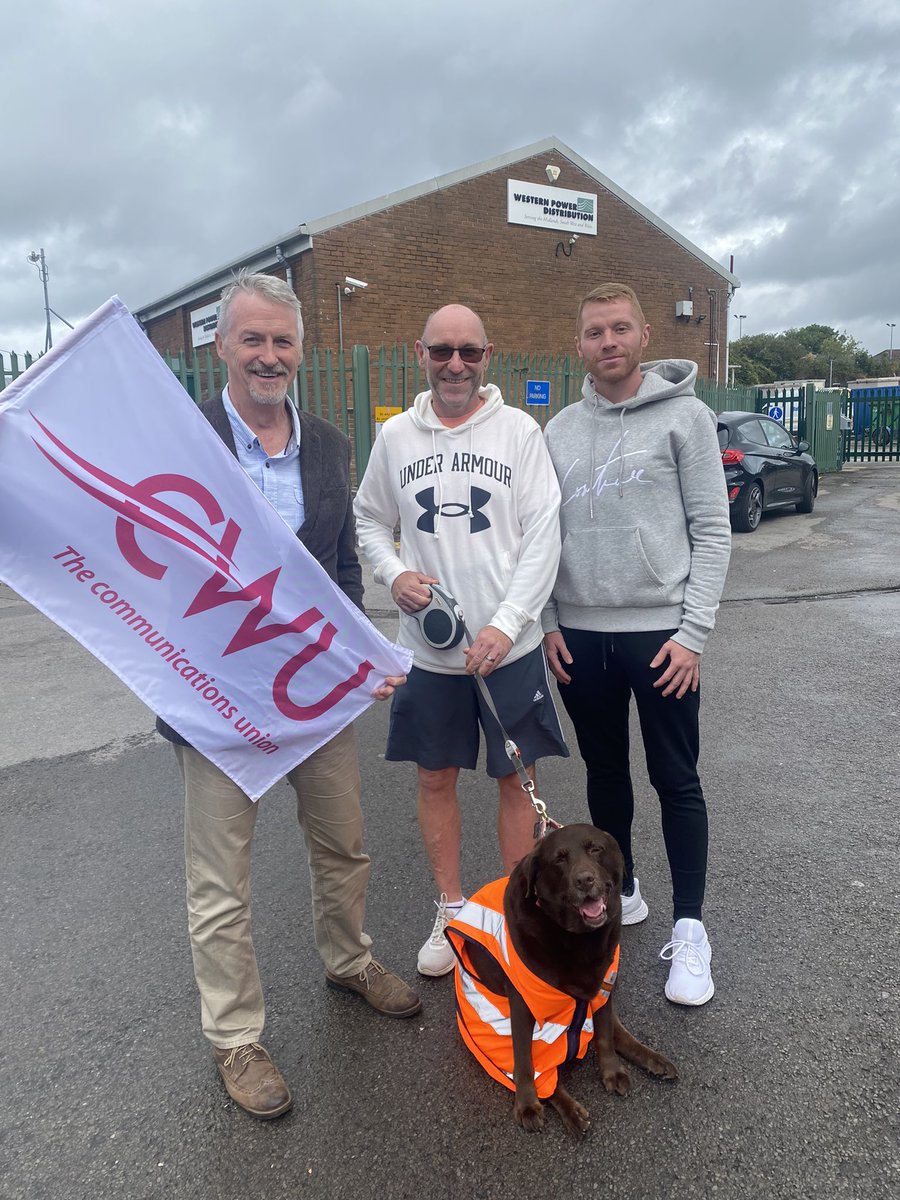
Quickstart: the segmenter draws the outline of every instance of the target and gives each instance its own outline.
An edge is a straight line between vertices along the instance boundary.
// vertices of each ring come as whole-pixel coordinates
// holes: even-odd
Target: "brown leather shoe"
[[[271,1119],[287,1111],[293,1103],[291,1095],[284,1079],[273,1063],[267,1051],[258,1043],[249,1043],[238,1047],[222,1049],[213,1047],[213,1056],[228,1093],[235,1102],[252,1116],[262,1119]]]
[[[326,981],[329,986],[358,993],[378,1012],[391,1017],[409,1017],[419,1012],[422,1006],[420,998],[405,982],[372,959],[364,969],[354,975],[338,976],[326,970]]]

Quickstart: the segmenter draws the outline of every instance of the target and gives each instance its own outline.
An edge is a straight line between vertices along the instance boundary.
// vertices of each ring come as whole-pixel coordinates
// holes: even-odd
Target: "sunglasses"
[[[429,355],[433,361],[440,363],[446,363],[453,357],[454,353],[458,353],[460,358],[464,363],[473,364],[482,362],[487,346],[479,347],[473,346],[455,347],[447,345],[425,345]]]

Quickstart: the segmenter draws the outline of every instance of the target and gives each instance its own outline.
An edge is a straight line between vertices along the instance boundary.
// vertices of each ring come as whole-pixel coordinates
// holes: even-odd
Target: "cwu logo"
[[[339,629],[314,605],[285,622],[271,619],[276,606],[274,594],[282,572],[282,563],[245,584],[234,559],[242,529],[233,518],[227,517],[214,494],[196,480],[176,473],[156,474],[131,485],[76,454],[32,414],[32,419],[61,454],[57,455],[33,437],[37,448],[63,476],[116,513],[115,540],[122,557],[138,574],[160,582],[170,567],[150,557],[138,542],[139,527],[172,541],[211,570],[182,615],[185,619],[225,605],[238,604],[237,627],[221,654],[221,658],[290,635],[301,635],[307,643],[295,653],[293,644],[282,653],[285,660],[272,679],[272,698],[279,711],[290,720],[305,721],[317,718],[337,704],[347,693],[362,685],[375,666],[365,658],[351,675],[337,684],[325,697],[311,704],[298,704],[288,693],[298,673],[319,655],[328,652]],[[185,496],[199,506],[212,529],[223,527],[219,539],[160,495]],[[319,634],[310,642],[305,636],[321,623]]]
[[[423,510],[415,525],[419,530],[434,534],[435,524],[438,514],[444,518],[470,516],[470,533],[474,534],[491,528],[490,519],[481,511],[491,499],[491,493],[484,489],[473,486],[470,489],[470,505],[459,502],[450,502],[439,505],[436,502],[434,486],[416,493],[415,498]]]

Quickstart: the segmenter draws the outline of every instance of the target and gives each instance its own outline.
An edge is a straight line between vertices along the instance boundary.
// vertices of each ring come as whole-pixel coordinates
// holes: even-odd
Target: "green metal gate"
[[[900,386],[891,386],[852,388],[845,397],[843,407],[844,423],[844,456],[846,461],[900,461]]]
[[[757,411],[771,416],[780,422],[799,440],[807,440],[820,474],[840,471],[844,460],[844,444],[842,430],[842,406],[845,394],[839,389],[817,390],[814,384],[803,384],[785,388],[762,386],[758,389]]]

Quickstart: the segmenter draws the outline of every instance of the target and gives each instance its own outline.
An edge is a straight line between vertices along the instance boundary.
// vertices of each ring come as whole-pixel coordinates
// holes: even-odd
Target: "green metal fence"
[[[695,386],[695,392],[716,414],[733,411],[748,412],[757,412],[757,393],[756,388],[728,387],[706,379],[697,379]]]
[[[354,473],[358,478],[366,468],[376,430],[376,407],[407,409],[428,384],[413,348],[405,344],[370,350],[356,345],[348,356],[326,348],[308,348],[298,373],[296,393],[300,408],[319,415],[344,431],[354,446]],[[900,397],[869,398],[855,405],[837,393],[817,393],[812,385],[776,392],[769,388],[732,388],[700,378],[696,386],[697,395],[717,414],[726,411],[766,412],[775,403],[787,428],[798,437],[808,440],[821,472],[840,470],[844,458],[895,458],[899,453],[897,435],[900,424]],[[492,356],[486,379],[499,387],[507,404],[528,410],[542,426],[564,407],[580,398],[584,371],[579,359],[571,354],[552,356],[500,351]],[[220,391],[227,381],[227,369],[211,345],[190,353],[166,353],[162,357],[196,403]],[[33,362],[31,355],[0,354],[0,390]],[[546,404],[527,403],[528,384],[538,382],[550,393]],[[841,401],[849,415],[850,431],[841,432]]]
[[[35,361],[31,353],[18,354],[14,352],[6,353],[0,352],[0,391],[17,378]]]

